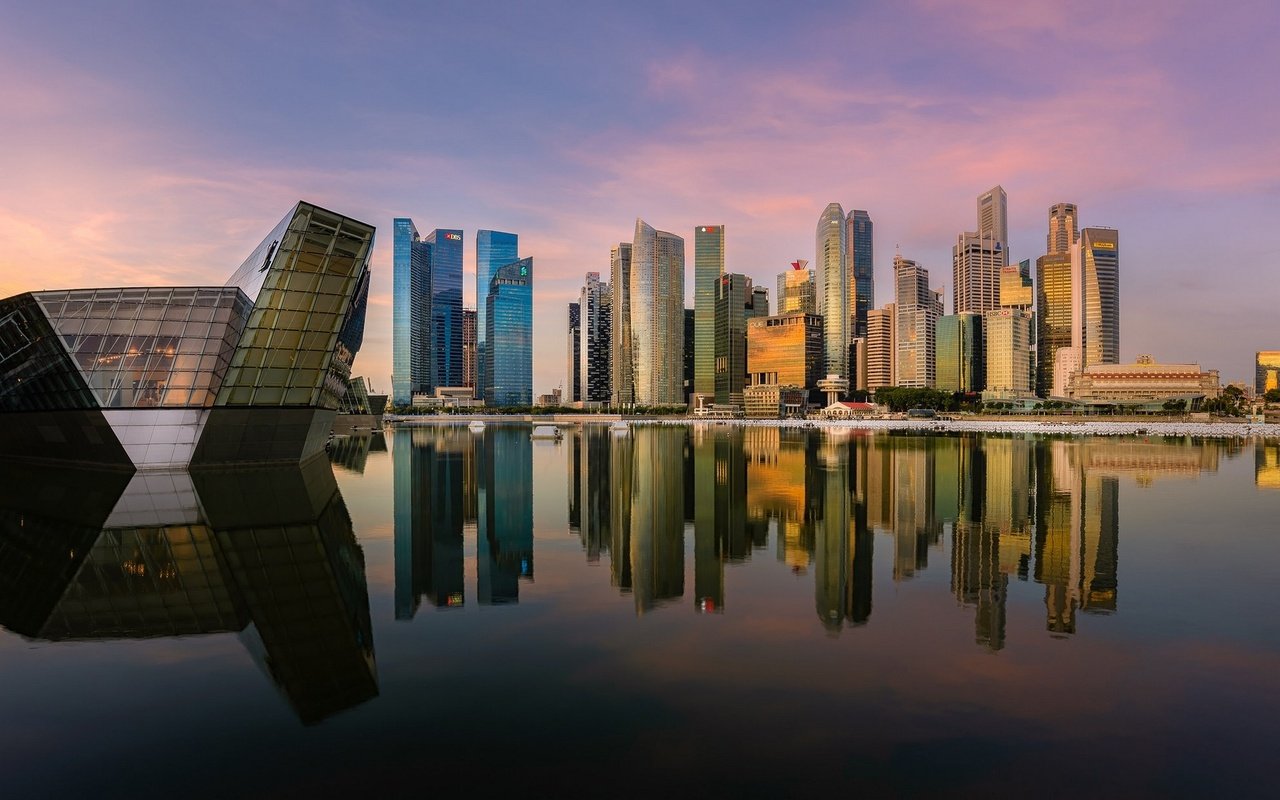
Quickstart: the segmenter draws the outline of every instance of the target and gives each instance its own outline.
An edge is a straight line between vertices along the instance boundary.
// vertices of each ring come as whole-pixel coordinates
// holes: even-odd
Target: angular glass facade
[[[486,362],[487,308],[486,301],[491,280],[500,268],[518,260],[518,234],[487,230],[478,230],[476,238],[476,368],[475,382],[477,396],[483,398],[484,372]]]
[[[501,267],[490,280],[486,309],[487,339],[484,400],[488,406],[532,405],[532,288],[533,258],[525,258]]]
[[[725,269],[724,245],[725,241],[725,229],[723,225],[708,225],[695,228],[695,281],[694,380],[693,391],[698,394],[711,395],[716,391],[715,364],[715,336],[716,324],[715,311],[719,280]]]
[[[54,413],[40,417],[0,416],[0,452],[17,456],[173,467],[200,461],[294,461],[320,451],[325,426],[349,386],[352,362],[362,343],[374,228],[306,203],[300,203],[270,233],[223,287],[85,289],[29,293],[0,301],[0,412]],[[281,411],[270,419],[230,412],[232,408]],[[76,416],[57,416],[68,411],[86,412]]]
[[[427,391],[427,381],[430,305],[429,283],[430,273],[430,248],[419,240],[419,233],[410,218],[396,218],[393,222],[393,357],[392,402],[396,405],[407,405],[411,402],[413,393]]]
[[[850,313],[845,215],[839,203],[830,203],[817,222],[815,268],[817,313],[824,317],[825,361],[825,373],[848,377],[848,351],[851,338],[849,327]]]
[[[436,229],[424,239],[430,246],[430,352],[431,362],[429,382],[431,387],[459,387],[463,385],[462,304],[463,231],[455,229]]]
[[[673,234],[657,230],[637,218],[631,254],[629,295],[635,402],[643,405],[683,404],[684,296],[684,239]]]
[[[874,306],[873,231],[873,224],[866,210],[851,210],[846,220],[846,245],[848,252],[849,284],[852,288],[851,319],[850,338],[863,338],[867,337],[868,314]]]
[[[943,391],[967,393],[981,391],[984,387],[985,365],[983,345],[983,317],[977,314],[964,313],[939,317],[937,323],[936,346],[936,388]]]

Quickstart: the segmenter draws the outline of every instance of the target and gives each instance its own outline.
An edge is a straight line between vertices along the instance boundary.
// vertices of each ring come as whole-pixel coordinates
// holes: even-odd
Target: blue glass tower
[[[490,280],[486,300],[486,335],[484,399],[487,405],[532,405],[532,286],[533,258],[525,258],[500,267]]]
[[[430,353],[429,382],[432,387],[457,387],[463,385],[462,306],[463,231],[454,229],[435,229],[423,240],[431,246],[429,295],[430,293]]]
[[[874,306],[873,241],[873,224],[866,210],[851,210],[846,220],[846,245],[849,251],[848,266],[850,273],[849,285],[852,289],[851,318],[851,338],[866,338],[868,328],[868,314]]]
[[[487,385],[485,380],[487,328],[487,298],[492,277],[502,266],[518,261],[518,234],[486,230],[478,230],[476,240],[476,308],[477,312],[476,327],[476,365],[475,369],[477,396],[483,398],[483,388]]]
[[[430,247],[420,240],[417,230],[411,218],[395,218],[393,225],[393,358],[392,401],[393,405],[409,405],[414,392],[428,391],[430,293]]]

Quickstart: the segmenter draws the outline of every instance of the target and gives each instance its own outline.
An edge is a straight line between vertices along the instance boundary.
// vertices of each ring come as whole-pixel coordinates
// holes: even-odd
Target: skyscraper
[[[715,403],[742,406],[747,369],[746,320],[759,316],[767,316],[767,297],[759,297],[754,290],[750,279],[741,274],[725,273],[718,281],[715,311],[715,347],[714,351]],[[757,311],[756,300],[761,300],[765,307]]]
[[[805,269],[808,263],[805,259],[791,262],[791,269],[777,275],[777,294],[776,313],[781,315],[797,313],[816,314],[814,276],[812,270]]]
[[[1078,211],[1076,205],[1071,203],[1058,203],[1050,207],[1049,214],[1049,228],[1047,236],[1046,253],[1068,253],[1071,246],[1077,242],[1079,237],[1078,218]]]
[[[848,348],[851,337],[849,328],[850,312],[850,292],[847,259],[845,216],[840,203],[831,203],[824,210],[817,222],[815,268],[817,313],[824,317],[824,328],[826,372],[843,377],[848,375]]]
[[[599,272],[588,272],[579,300],[581,319],[579,353],[580,362],[581,398],[586,403],[606,403],[610,402],[611,370],[610,358],[611,354],[612,300],[609,284],[601,282]]]
[[[873,224],[866,210],[851,210],[846,220],[846,239],[847,257],[852,300],[850,338],[866,337],[867,333],[867,321],[869,312],[874,306],[873,231]]]
[[[630,311],[630,284],[632,244],[624,242],[612,248],[610,257],[611,269],[613,332],[611,348],[611,401],[614,406],[634,404],[635,400],[634,382],[635,378],[634,353]]]
[[[430,383],[433,388],[442,386],[457,387],[463,384],[462,349],[462,303],[463,231],[454,229],[435,229],[423,240],[431,246],[430,290],[431,304],[431,356]]]
[[[897,299],[896,316],[896,382],[898,386],[921,388],[934,388],[936,381],[936,333],[937,319],[942,316],[943,304],[941,292],[928,290],[928,271],[913,261],[897,255],[894,261]]]
[[[1016,265],[1002,267],[1000,275],[999,304],[1001,308],[1018,308],[1030,311],[1034,304],[1034,298],[1029,258],[1020,262]]]
[[[1000,245],[999,249],[1003,252],[1003,260],[1001,266],[1008,264],[1007,195],[1001,186],[998,185],[977,197],[978,232],[979,238],[990,239]]]
[[[464,371],[463,376],[463,386],[476,389],[476,376],[477,310],[464,308],[462,312],[462,326],[463,360]]]
[[[491,279],[486,298],[486,315],[487,335],[484,397],[486,405],[532,405],[532,258],[524,258],[499,268]]]
[[[884,386],[896,386],[896,304],[891,303],[880,309],[872,309],[868,316],[866,388],[871,391]]]
[[[486,384],[484,369],[487,362],[486,348],[487,324],[487,296],[491,280],[498,269],[519,259],[518,234],[487,230],[478,230],[476,240],[476,330],[477,334],[476,351],[476,378],[477,396],[483,397],[483,388]]]
[[[430,271],[429,249],[420,242],[418,232],[411,218],[396,218],[393,222],[393,358],[392,403],[398,406],[408,406],[414,392],[427,392],[429,361],[430,299],[429,289]]]
[[[971,393],[984,389],[985,368],[983,358],[983,319],[981,315],[969,313],[940,316],[937,323],[936,346],[936,387],[942,391]]]
[[[1031,363],[1032,317],[1030,311],[1019,308],[1003,308],[988,311],[983,318],[986,369],[985,388],[989,392],[1013,396],[1031,394],[1033,387]]]
[[[959,235],[957,242],[953,247],[953,308],[956,313],[982,313],[1000,306],[1001,271],[1006,261],[1002,243],[988,237],[972,232],[966,232]]]
[[[1054,394],[1054,374],[1060,350],[1071,347],[1073,327],[1072,249],[1078,240],[1077,209],[1074,203],[1057,203],[1049,209],[1048,252],[1037,259],[1035,287],[1036,307],[1036,345],[1037,357],[1036,390],[1040,396],[1048,397]]]
[[[1081,371],[1095,364],[1119,364],[1119,252],[1118,231],[1113,228],[1083,228],[1079,242],[1072,248],[1073,296],[1073,331],[1072,346],[1079,349]]]
[[[695,227],[694,385],[693,390],[695,394],[711,395],[715,393],[715,308],[719,277],[724,274],[725,264],[724,250],[725,230],[723,224]]]
[[[630,313],[635,383],[635,402],[644,405],[683,404],[683,394],[684,240],[675,234],[657,230],[637,218],[631,256],[630,283]]]
[[[1280,387],[1280,351],[1273,350],[1271,351],[1256,351],[1255,358],[1255,394],[1261,398],[1267,392]]]
[[[578,402],[582,400],[582,380],[580,350],[581,322],[580,303],[573,302],[568,304],[567,375],[567,383],[563,397],[563,402]]]

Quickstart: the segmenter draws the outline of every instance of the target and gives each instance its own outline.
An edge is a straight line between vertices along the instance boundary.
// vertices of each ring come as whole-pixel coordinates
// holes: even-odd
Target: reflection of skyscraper
[[[395,528],[395,615],[397,619],[412,619],[423,597],[436,607],[458,607],[464,603],[463,523],[465,514],[463,448],[469,446],[468,432],[451,426],[431,427],[395,431],[393,445]]]
[[[718,528],[716,443],[720,430],[700,425],[690,430],[689,457],[692,467],[692,483],[686,483],[686,492],[692,487],[694,526],[694,580],[695,584],[694,599],[695,608],[704,612],[724,612],[724,567]]]
[[[1258,488],[1273,489],[1280,489],[1280,444],[1273,440],[1258,439],[1255,444],[1255,484]]]
[[[684,588],[684,497],[683,470],[673,467],[683,461],[685,431],[678,427],[636,427],[631,433],[633,456],[630,511],[630,540],[631,564],[634,571],[633,584],[637,613],[643,613],[666,601],[682,597]]]
[[[478,487],[480,512],[477,531],[477,596],[481,605],[519,602],[519,580],[533,580],[533,529],[532,444],[527,427],[498,425],[489,427],[482,437],[476,437],[476,445],[483,454],[479,459],[481,479]]]
[[[633,437],[625,434],[615,434],[611,432],[609,436],[609,450],[610,536],[609,543],[611,584],[625,594],[632,592],[631,533],[631,519],[634,464],[633,459]]]

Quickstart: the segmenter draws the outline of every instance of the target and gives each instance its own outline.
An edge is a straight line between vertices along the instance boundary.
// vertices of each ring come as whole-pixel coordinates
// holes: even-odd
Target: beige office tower
[[[642,405],[683,405],[684,321],[684,239],[674,234],[657,230],[637,218],[631,256],[630,285],[630,309],[632,352],[635,380],[635,403]]]
[[[872,309],[868,315],[866,388],[871,391],[884,386],[896,386],[895,364],[896,356],[895,332],[896,328],[896,304],[890,304],[880,309]]]
[[[1034,304],[1034,298],[1031,274],[1031,263],[1029,259],[1020,262],[1016,265],[1002,267],[1000,275],[999,304],[1001,308],[1018,308],[1030,311]]]
[[[805,268],[808,262],[803,259],[791,263],[791,269],[777,275],[777,305],[776,314],[816,314],[814,272]]]
[[[1114,364],[1119,362],[1119,252],[1118,231],[1111,228],[1091,228],[1083,229],[1079,242],[1071,248],[1072,272],[1072,345],[1079,351],[1081,371],[1095,364]]]
[[[1049,214],[1049,230],[1047,235],[1046,254],[1068,253],[1071,246],[1077,242],[1079,237],[1078,218],[1078,211],[1076,205],[1071,203],[1058,203],[1050,207]]]
[[[634,386],[634,359],[630,311],[630,281],[632,244],[624,242],[612,248],[610,257],[612,297],[611,388],[611,399],[614,406],[629,405],[635,403]]]
[[[1008,263],[1007,195],[1001,186],[998,185],[977,197],[978,238],[992,240],[997,243],[1003,254],[1002,266]]]
[[[851,357],[854,363],[852,365],[851,387],[856,390],[866,391],[868,387],[867,383],[868,379],[867,362],[868,354],[867,345],[868,337],[855,337],[851,345]]]
[[[953,247],[953,313],[982,313],[1000,306],[1001,273],[1006,264],[1004,248],[998,241],[983,234],[972,232],[961,233]]]
[[[986,392],[1010,396],[1027,395],[1033,392],[1031,363],[1032,353],[1032,316],[1029,311],[1013,308],[1004,308],[988,311],[984,316],[984,347],[986,370]]]
[[[927,289],[929,272],[914,261],[895,256],[895,275],[897,283],[897,298],[895,342],[896,346],[895,377],[897,386],[919,388],[933,388],[936,384],[936,327],[943,310],[942,292]]]
[[[831,203],[826,207],[816,225],[815,290],[816,312],[824,318],[824,353],[826,374],[848,378],[847,358],[850,339],[850,292],[847,258],[845,216],[840,203]]]

